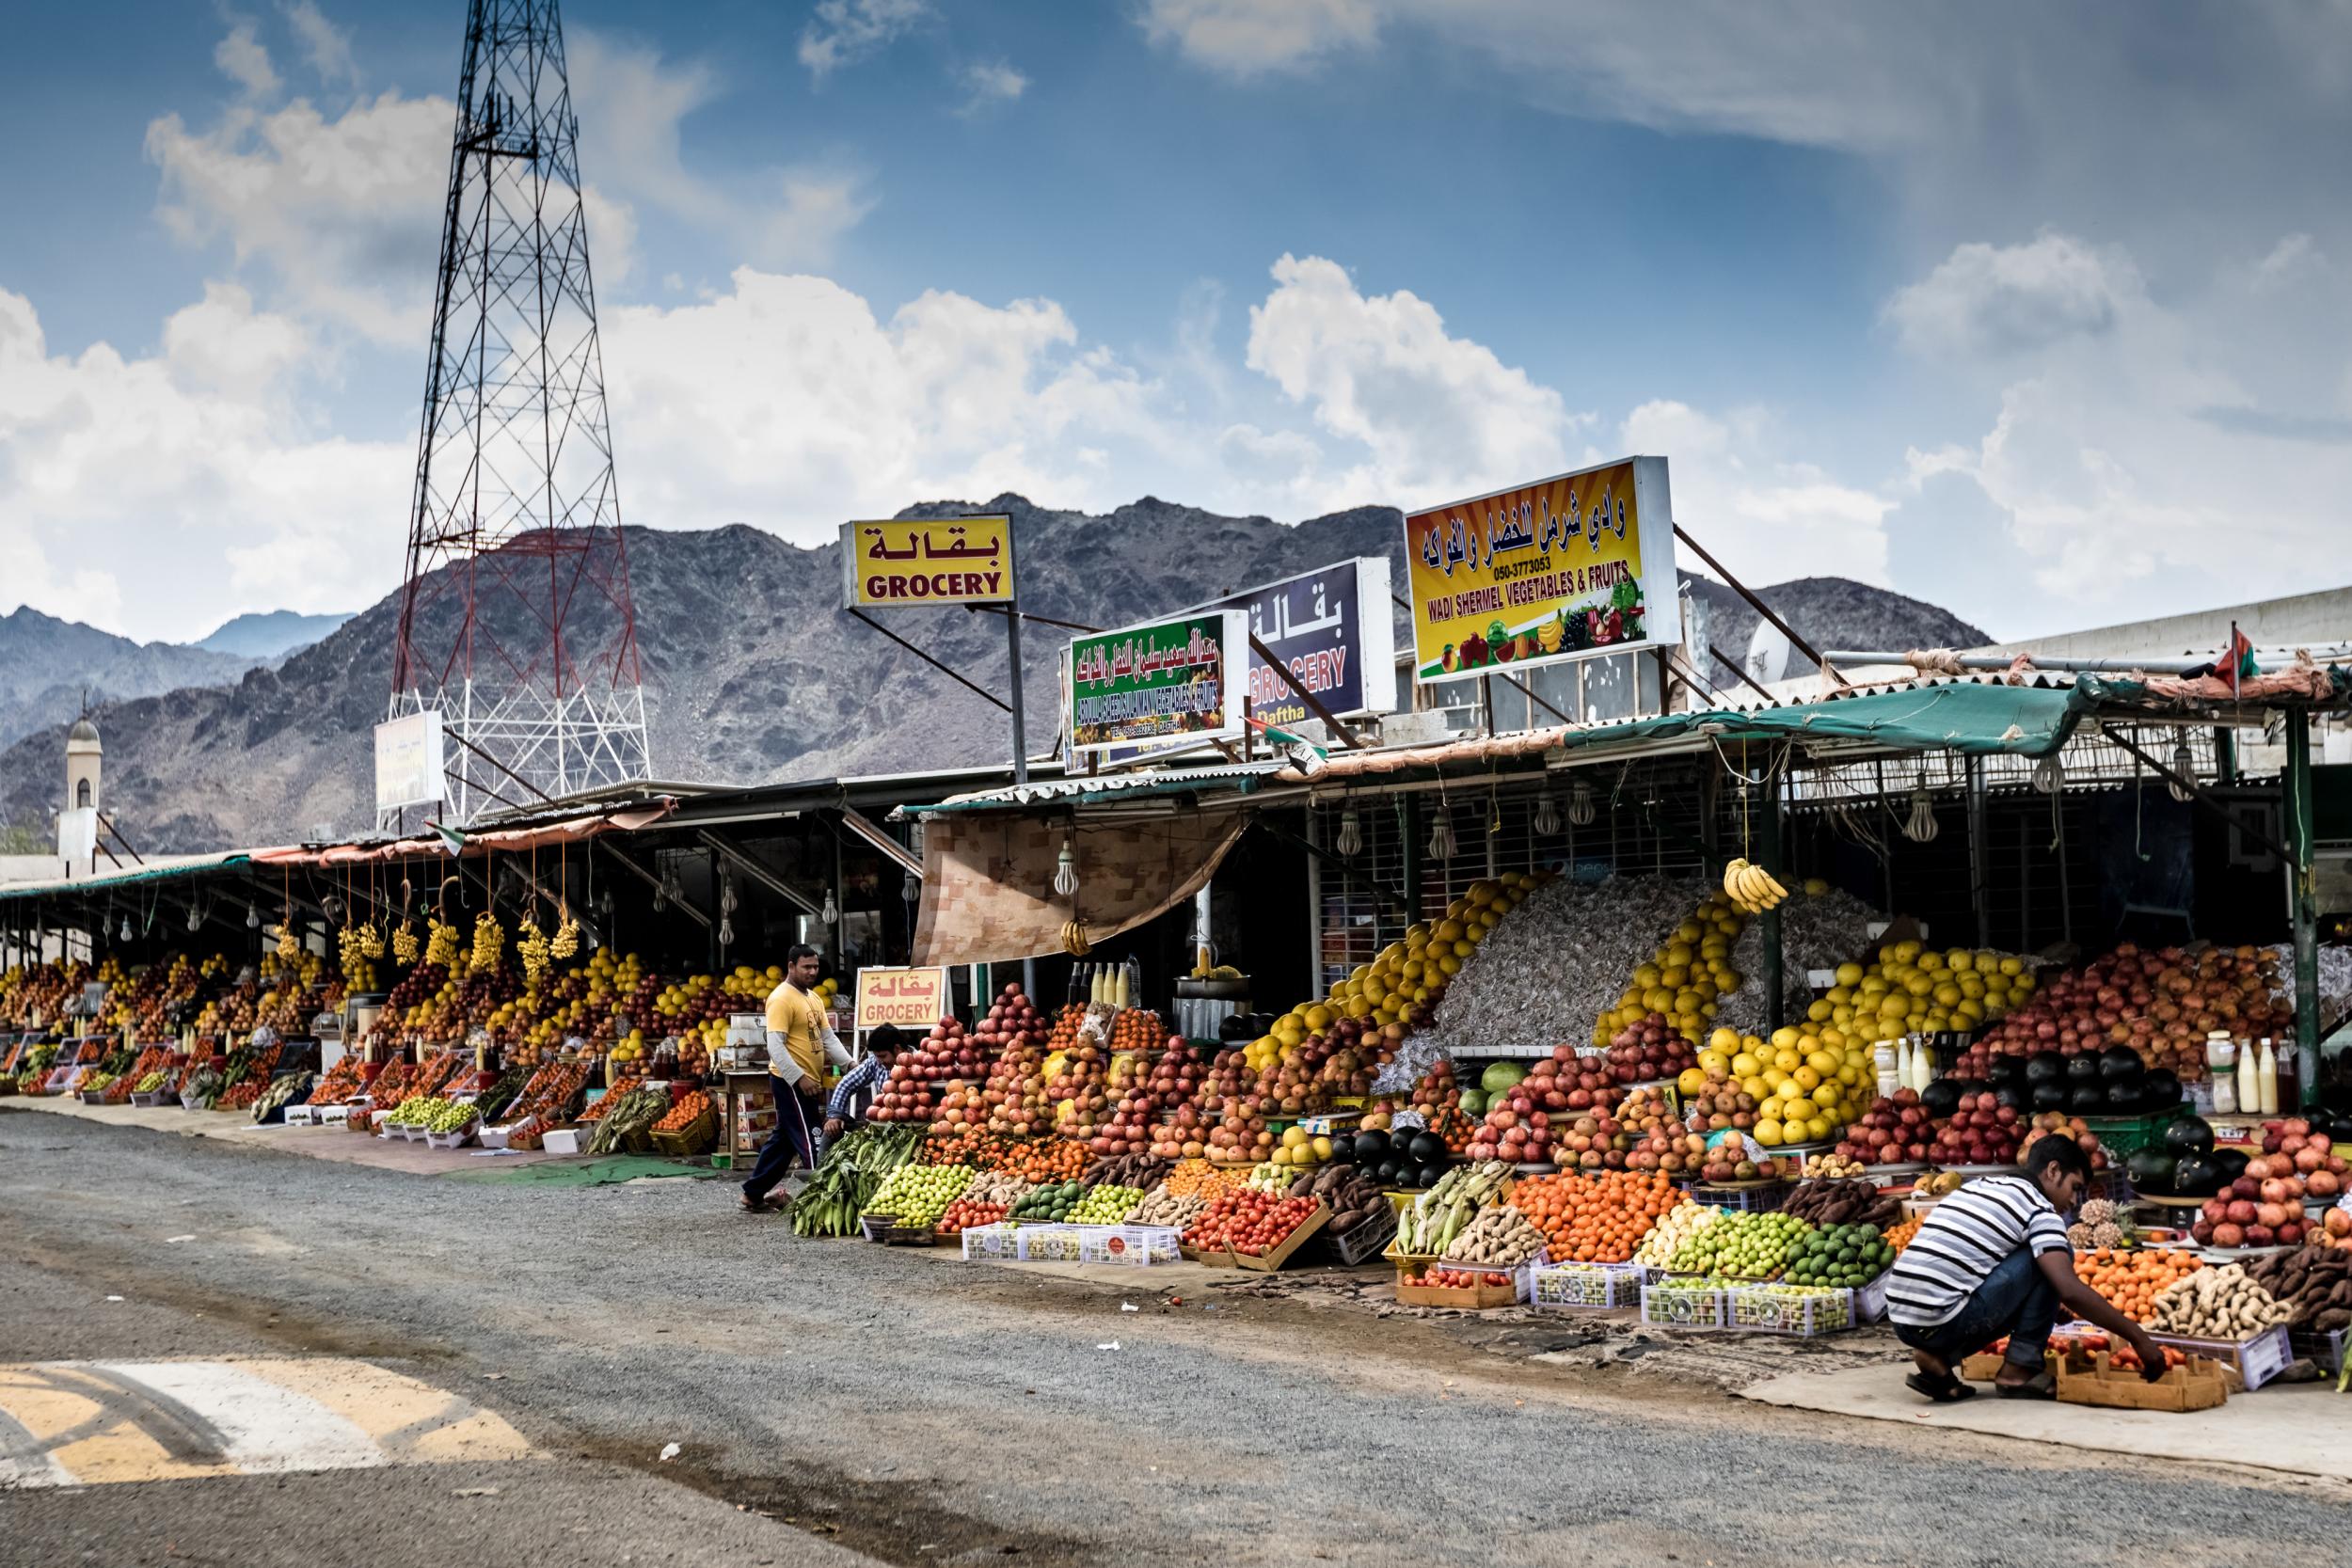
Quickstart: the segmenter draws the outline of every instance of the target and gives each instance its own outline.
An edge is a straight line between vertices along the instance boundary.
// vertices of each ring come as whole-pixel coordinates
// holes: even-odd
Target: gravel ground
[[[783,1223],[737,1215],[728,1184],[663,1180],[596,1190],[485,1186],[338,1165],[216,1143],[0,1110],[0,1295],[15,1360],[67,1355],[103,1322],[30,1309],[65,1289],[165,1309],[141,1349],[170,1352],[171,1323],[196,1312],[272,1347],[368,1356],[460,1389],[577,1466],[634,1465],[784,1517],[837,1524],[839,1544],[905,1564],[1009,1556],[1051,1563],[1532,1562],[1626,1553],[1659,1561],[1804,1560],[1915,1564],[2336,1563],[2351,1516],[2343,1491],[2177,1466],[2070,1465],[2060,1451],[1985,1439],[1924,1440],[1900,1429],[1761,1410],[1673,1382],[1526,1360],[1535,1348],[1466,1325],[1214,1289],[1169,1303],[1134,1280],[1124,1291],[853,1244],[795,1242]],[[652,1464],[667,1441],[686,1449],[677,1465]],[[48,1502],[8,1502],[36,1520]]]

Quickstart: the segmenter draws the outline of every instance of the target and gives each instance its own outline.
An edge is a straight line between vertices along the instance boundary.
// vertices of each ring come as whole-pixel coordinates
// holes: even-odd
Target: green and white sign
[[[1070,709],[1064,720],[1074,750],[1094,752],[1147,741],[1234,739],[1243,735],[1249,631],[1246,610],[1204,611],[1074,639],[1070,647]]]

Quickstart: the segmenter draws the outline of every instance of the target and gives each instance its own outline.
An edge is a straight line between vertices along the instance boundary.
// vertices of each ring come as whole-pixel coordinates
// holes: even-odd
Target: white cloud
[[[281,7],[312,71],[324,81],[358,87],[359,73],[347,34],[326,18],[312,0],[294,0]]]
[[[1883,312],[1908,349],[1930,355],[2009,355],[2042,349],[2071,336],[2102,334],[2111,329],[2122,312],[2144,299],[2144,290],[2127,256],[2103,256],[2079,239],[2047,231],[2027,244],[2005,247],[1977,242],[1960,245],[1925,278],[1896,293]]]
[[[1406,290],[1365,297],[1340,265],[1324,258],[1283,256],[1271,269],[1277,288],[1251,310],[1247,364],[1273,380],[1288,399],[1310,407],[1315,425],[1363,449],[1364,458],[1344,473],[1320,482],[1318,488],[1335,506],[1377,498],[1404,505],[1432,504],[1493,486],[1497,475],[1533,478],[1563,468],[1574,420],[1559,395],[1473,341],[1450,336],[1437,309]]]
[[[914,497],[989,496],[1009,488],[1063,504],[1104,505],[1128,498],[1098,459],[1104,449],[1155,450],[1166,435],[1151,405],[1154,389],[1104,351],[1082,346],[1075,325],[1057,304],[1035,299],[994,308],[958,294],[929,291],[882,321],[863,298],[824,278],[740,269],[723,294],[672,309],[634,307],[607,313],[605,351],[629,516],[666,527],[706,527],[744,520],[812,543],[853,515],[894,511]]]
[[[72,356],[50,354],[31,303],[0,289],[0,576],[9,594],[139,638],[199,636],[227,611],[280,606],[314,610],[373,600],[398,578],[409,442],[365,443],[311,435],[291,383],[306,349],[300,326],[253,307],[242,290],[216,285],[165,324],[160,354],[129,359],[103,342]],[[69,564],[105,560],[106,571]]]
[[[880,52],[934,13],[929,0],[818,0],[813,16],[802,33],[798,53],[801,61],[818,81],[833,71]]]
[[[194,131],[175,113],[149,125],[145,150],[161,171],[160,213],[168,229],[189,245],[227,239],[240,266],[258,263],[275,277],[294,307],[386,343],[416,343],[426,330],[454,105],[440,98],[406,99],[389,91],[358,102],[331,120],[305,99],[266,114],[233,108],[209,130]]]
[[[1379,0],[1147,0],[1139,16],[1152,41],[1170,45],[1198,63],[1242,77],[1301,69],[1341,50],[1364,48],[1375,40],[1383,12],[1394,8]]]
[[[217,69],[239,84],[246,95],[258,101],[275,97],[281,85],[264,46],[257,40],[255,24],[249,20],[239,20],[216,46],[213,56]]]
[[[968,96],[959,112],[968,117],[1019,99],[1030,85],[1027,76],[1005,61],[969,63],[959,72]]]
[[[2284,235],[2269,252],[2254,265],[2249,277],[2249,286],[2258,293],[2270,293],[2290,288],[2304,280],[2324,275],[2328,269],[2328,261],[2310,233],[2298,231]]]
[[[1883,525],[1895,500],[1836,481],[1817,466],[1774,455],[1782,442],[1769,417],[1753,410],[1720,420],[1678,401],[1659,400],[1637,406],[1621,423],[1617,451],[1587,451],[1595,461],[1628,453],[1667,456],[1673,516],[1751,588],[1806,574],[1842,576],[1883,586],[1888,583],[1888,546]],[[1694,558],[1682,563],[1692,570],[1705,570]]]

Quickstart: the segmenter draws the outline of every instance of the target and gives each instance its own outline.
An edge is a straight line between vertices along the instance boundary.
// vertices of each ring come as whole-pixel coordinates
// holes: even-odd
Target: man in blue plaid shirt
[[[904,1043],[902,1035],[894,1025],[882,1023],[863,1040],[866,1053],[856,1062],[836,1084],[827,1101],[821,1140],[827,1144],[853,1126],[862,1124]]]

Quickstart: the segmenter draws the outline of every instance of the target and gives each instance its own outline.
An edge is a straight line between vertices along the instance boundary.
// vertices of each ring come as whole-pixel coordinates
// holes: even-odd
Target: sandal
[[[2005,1399],[2053,1401],[2056,1397],[2055,1377],[2045,1369],[2018,1385],[2001,1385],[1996,1383],[1994,1386],[1996,1395]]]
[[[1905,1378],[1906,1386],[1935,1403],[1957,1403],[1976,1397],[1976,1390],[1948,1372],[1938,1378],[1922,1371],[1915,1371]]]

